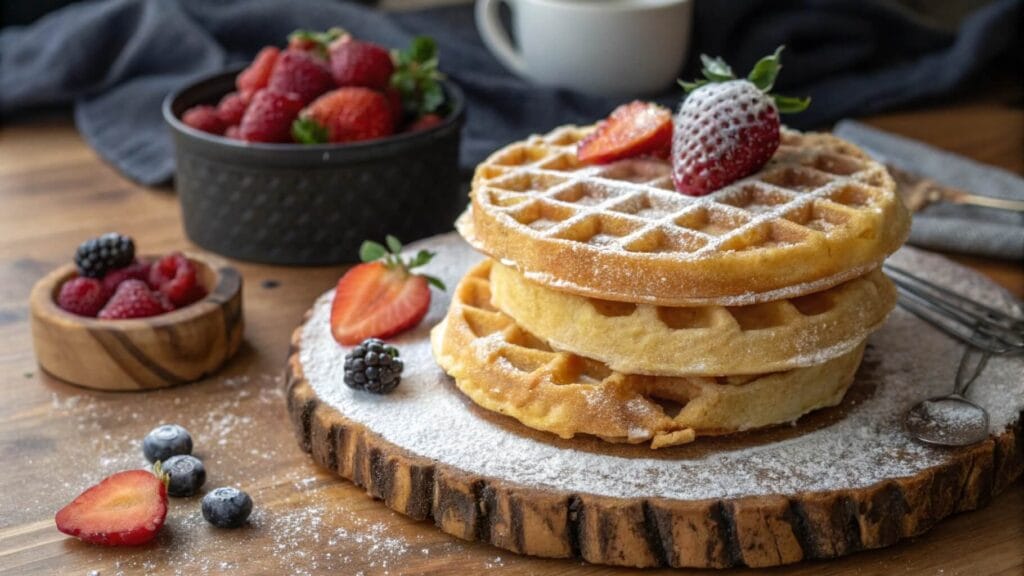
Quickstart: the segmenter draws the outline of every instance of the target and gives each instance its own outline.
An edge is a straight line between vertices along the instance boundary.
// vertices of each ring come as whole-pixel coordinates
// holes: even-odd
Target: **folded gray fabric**
[[[940,184],[978,195],[1013,200],[1024,201],[1024,178],[1002,169],[977,162],[909,139],[884,132],[854,121],[844,120],[837,124],[834,130],[836,135],[856,143],[878,159],[910,173],[930,179]],[[909,244],[939,250],[1015,260],[1024,260],[1024,213],[977,206],[938,202],[929,205],[914,215]]]
[[[164,95],[199,78],[250,59],[266,43],[280,44],[291,30],[339,25],[359,37],[391,46],[405,46],[413,35],[428,34],[439,40],[442,70],[464,89],[468,103],[468,120],[463,136],[461,163],[467,171],[504,144],[564,123],[590,123],[608,114],[620,101],[529,84],[509,73],[483,46],[474,24],[471,4],[408,12],[385,14],[348,2],[329,0],[99,0],[74,3],[26,27],[0,28],[0,120],[37,109],[74,104],[77,127],[92,147],[125,175],[144,184],[166,183],[173,175],[172,143],[161,116],[160,103]],[[746,71],[760,57],[785,43],[785,70],[779,78],[779,92],[814,98],[810,110],[786,119],[795,128],[807,128],[947,94],[961,87],[1002,55],[1020,61],[1023,0],[996,0],[978,5],[954,32],[929,26],[887,0],[714,0],[695,3],[692,48],[683,79],[696,76],[700,52],[724,57],[737,70]],[[675,108],[683,92],[673,86],[657,100]]]

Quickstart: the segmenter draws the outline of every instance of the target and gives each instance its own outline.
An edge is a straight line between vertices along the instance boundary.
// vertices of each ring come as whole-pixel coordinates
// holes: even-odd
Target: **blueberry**
[[[202,500],[202,513],[205,519],[215,526],[222,528],[235,528],[244,524],[252,511],[253,503],[248,494],[233,487],[220,487],[206,494]]]
[[[201,460],[191,455],[177,455],[169,458],[162,463],[162,470],[169,476],[168,491],[169,496],[181,497],[192,496],[201,488],[206,478],[205,468]]]
[[[193,446],[192,439],[187,430],[177,424],[166,424],[158,427],[149,432],[143,442],[143,454],[149,462],[162,461],[176,455],[190,454]]]

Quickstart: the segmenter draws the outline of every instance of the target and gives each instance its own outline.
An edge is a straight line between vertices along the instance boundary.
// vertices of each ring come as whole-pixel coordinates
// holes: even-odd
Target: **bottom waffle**
[[[617,373],[598,361],[552,349],[547,343],[531,334],[491,304],[490,275],[493,262],[488,260],[472,268],[455,289],[447,317],[431,332],[435,359],[470,399],[482,407],[514,418],[529,427],[567,438],[586,433],[610,442],[651,443],[652,449],[691,442],[696,436],[730,433],[794,421],[806,412],[840,403],[862,358],[863,342],[849,352],[818,365],[764,375],[720,377],[657,377]]]

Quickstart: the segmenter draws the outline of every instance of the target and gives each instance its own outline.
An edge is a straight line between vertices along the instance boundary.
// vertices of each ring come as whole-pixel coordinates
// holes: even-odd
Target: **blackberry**
[[[388,394],[398,386],[404,365],[396,348],[386,345],[379,339],[371,338],[365,340],[350,351],[345,357],[344,370],[344,381],[346,385],[354,389],[366,391],[377,394]]]
[[[135,248],[133,240],[127,236],[111,232],[84,242],[77,248],[75,259],[80,275],[93,278],[102,278],[108,271],[128,266],[133,262],[135,255]]]

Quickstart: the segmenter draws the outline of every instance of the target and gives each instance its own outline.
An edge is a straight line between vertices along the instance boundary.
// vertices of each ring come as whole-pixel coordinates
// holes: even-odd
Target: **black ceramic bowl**
[[[364,239],[382,240],[389,233],[406,242],[448,230],[467,201],[461,188],[458,163],[460,135],[465,115],[463,94],[452,82],[444,85],[452,110],[442,124],[427,130],[358,143],[314,145],[246,143],[201,132],[185,125],[179,119],[186,109],[197,104],[215,104],[221,96],[234,89],[235,70],[203,80],[166,97],[162,112],[173,133],[176,158],[176,188],[180,198],[186,235],[196,244],[228,257],[272,264],[303,265],[333,264],[358,260],[358,248]]]

